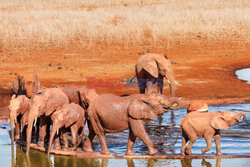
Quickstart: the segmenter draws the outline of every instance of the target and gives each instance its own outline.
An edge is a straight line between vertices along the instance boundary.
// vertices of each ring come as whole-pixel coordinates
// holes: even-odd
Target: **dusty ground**
[[[96,89],[98,93],[114,93],[118,95],[137,93],[137,88],[129,87],[126,86],[126,78],[135,76],[134,69],[134,65],[137,59],[143,54],[149,52],[162,53],[166,53],[172,61],[176,79],[183,85],[176,89],[176,96],[192,100],[195,99],[204,100],[210,104],[250,102],[250,85],[236,77],[235,70],[250,66],[250,45],[239,40],[217,41],[211,41],[198,37],[193,37],[188,41],[177,41],[170,46],[153,46],[146,43],[142,46],[135,47],[118,45],[119,44],[105,45],[96,42],[95,48],[85,48],[72,44],[72,46],[59,48],[49,49],[25,50],[6,50],[2,48],[0,54],[0,84],[1,92],[0,96],[1,100],[0,105],[4,106],[8,104],[8,93],[11,87],[11,83],[16,73],[22,73],[23,75],[38,74],[43,86],[50,87],[54,85],[61,86],[66,84],[83,85]],[[168,86],[165,84],[164,94],[169,94]],[[6,112],[0,112],[0,117],[4,117]]]

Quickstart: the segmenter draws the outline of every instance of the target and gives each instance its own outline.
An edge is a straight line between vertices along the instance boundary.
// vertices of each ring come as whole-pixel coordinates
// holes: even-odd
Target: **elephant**
[[[157,83],[157,92],[162,94],[163,90],[163,78],[165,77],[167,80],[170,87],[171,98],[175,96],[175,90],[177,82],[175,80],[171,62],[167,57],[159,54],[152,53],[148,53],[140,57],[137,62],[135,66],[135,70],[138,86],[141,94],[145,93],[145,89],[147,88],[147,92],[151,92],[153,89],[154,84]]]
[[[27,155],[29,153],[31,138],[31,132],[33,123],[39,116],[40,118],[40,140],[38,144],[40,146],[44,146],[44,140],[46,133],[47,123],[48,125],[50,117],[47,117],[54,113],[53,112],[62,108],[64,104],[69,104],[69,101],[66,95],[62,91],[61,89],[57,88],[46,88],[38,91],[36,95],[32,98],[30,112],[28,119],[28,125],[26,139],[26,151]],[[55,149],[60,148],[59,140],[56,140],[54,146]]]
[[[229,127],[245,121],[246,119],[246,114],[243,112],[238,113],[234,113],[229,111],[225,111],[223,112],[191,112],[186,115],[182,120],[180,124],[180,126],[177,137],[175,141],[176,142],[181,129],[182,127],[182,139],[181,154],[183,155],[188,154],[186,155],[192,154],[191,149],[194,142],[199,138],[205,138],[207,145],[207,147],[201,149],[202,154],[204,154],[211,149],[212,143],[212,138],[214,138],[216,145],[216,155],[222,155],[221,150],[221,141],[220,143],[221,138],[220,129],[229,129]],[[189,140],[189,142],[186,148],[186,145]],[[243,119],[241,121],[241,119],[243,115]]]
[[[152,155],[157,152],[148,136],[144,127],[143,118],[152,118],[158,116],[158,115],[168,111],[168,109],[178,109],[178,98],[170,98],[164,95],[157,93],[151,92],[153,93],[141,94],[135,94],[128,96],[124,97],[120,97],[112,94],[104,94],[98,96],[91,102],[87,112],[90,123],[89,130],[89,135],[85,141],[83,150],[85,151],[92,152],[92,141],[96,134],[98,135],[101,145],[102,149],[101,154],[110,154],[107,146],[105,137],[105,133],[114,133],[129,129],[129,139],[128,141],[126,155],[134,155],[133,148],[136,137],[139,137],[147,146],[149,150],[149,154]]]
[[[28,121],[28,116],[31,103],[31,100],[24,95],[19,95],[17,98],[15,94],[11,98],[9,107],[10,113],[10,118],[11,136],[11,142],[13,145],[14,141],[14,122],[15,124],[16,133],[15,136],[15,140],[19,140],[20,138],[20,134],[23,138],[25,134],[24,131],[24,127]],[[20,122],[21,124],[21,128],[23,135],[21,135],[20,128]]]
[[[83,103],[83,95],[79,92],[84,91],[88,89],[84,86],[79,87],[74,85],[71,85],[64,87],[62,90],[67,96],[69,100],[70,104],[72,102],[76,104],[78,104],[84,108],[85,110],[87,106],[85,106],[87,105]]]
[[[70,127],[72,138],[72,143],[71,141],[72,147],[72,149],[75,150],[79,143],[80,143],[79,140],[77,145],[77,143],[78,131],[81,130],[81,132],[80,136],[82,136],[83,136],[84,129],[85,125],[85,112],[83,108],[79,105],[74,103],[69,103],[71,104],[65,104],[61,109],[54,112],[51,117],[52,123],[52,130],[50,135],[48,151],[47,154],[49,155],[54,137],[56,132],[60,131],[58,130],[62,128],[63,128],[62,133],[64,145],[64,149],[68,148],[68,143],[67,138],[66,129]],[[80,141],[82,138],[80,137]]]
[[[41,84],[38,78],[38,75],[36,74],[34,74],[33,77],[27,76],[23,76],[17,75],[15,79],[13,80],[13,84],[11,92],[11,97],[14,93],[16,96],[21,95],[25,95],[29,98],[30,98],[34,95],[35,95],[38,90],[41,89]]]

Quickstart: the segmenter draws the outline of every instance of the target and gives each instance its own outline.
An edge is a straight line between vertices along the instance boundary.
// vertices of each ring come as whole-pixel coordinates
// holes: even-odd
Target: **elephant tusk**
[[[28,125],[28,121],[27,123],[24,125]]]
[[[16,125],[17,121],[17,118],[14,118],[14,122]]]
[[[180,81],[175,81],[175,84],[180,86],[182,85],[178,82]]]
[[[35,127],[37,122],[37,118],[35,118],[34,127]]]
[[[168,83],[171,84],[170,80],[167,80]]]
[[[59,133],[59,129],[57,129],[57,136]]]

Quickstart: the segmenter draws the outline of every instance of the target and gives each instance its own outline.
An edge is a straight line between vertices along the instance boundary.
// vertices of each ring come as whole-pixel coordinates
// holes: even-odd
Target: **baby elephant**
[[[182,119],[177,137],[178,137],[181,128],[182,126],[182,141],[181,154],[183,155],[188,154],[186,155],[192,154],[191,149],[194,142],[199,138],[205,138],[207,144],[207,148],[202,148],[201,150],[202,154],[204,154],[211,149],[212,143],[212,138],[214,138],[216,144],[216,148],[217,154],[215,155],[222,155],[221,150],[221,145],[220,141],[221,137],[220,133],[220,129],[229,129],[229,127],[245,121],[246,119],[246,115],[244,112],[238,113],[237,114],[229,111],[224,111],[226,112],[205,112],[207,113],[193,112],[189,113]],[[186,148],[186,143],[189,141],[189,142]],[[241,119],[243,115],[243,119],[241,121]]]
[[[81,128],[81,133],[78,139],[82,140],[85,122],[85,112],[83,108],[79,105],[74,103],[69,103],[71,104],[65,104],[61,109],[54,112],[51,117],[52,123],[53,125],[49,141],[48,154],[49,155],[54,137],[56,133],[57,132],[58,132],[60,128],[64,128],[62,129],[62,133],[64,145],[65,150],[68,146],[68,145],[66,130],[69,126],[70,127],[72,138],[72,149],[76,149],[77,145],[80,143],[80,141],[78,141],[78,144],[76,143],[78,135],[78,132]]]

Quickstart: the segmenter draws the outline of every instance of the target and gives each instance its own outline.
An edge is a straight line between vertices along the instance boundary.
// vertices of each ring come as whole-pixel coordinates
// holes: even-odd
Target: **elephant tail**
[[[135,79],[136,75],[134,75],[127,84],[128,85],[130,85],[134,79]]]
[[[172,146],[175,145],[178,139],[179,134],[181,130],[182,124],[182,123],[181,121],[179,128],[178,133],[174,142],[168,145],[168,146]]]

